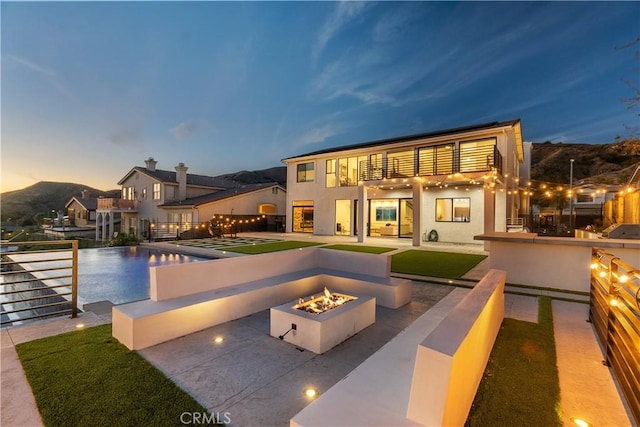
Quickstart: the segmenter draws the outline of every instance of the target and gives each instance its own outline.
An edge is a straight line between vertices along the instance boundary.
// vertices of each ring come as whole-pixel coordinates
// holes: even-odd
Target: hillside
[[[65,204],[74,196],[80,197],[82,190],[88,190],[91,197],[106,196],[112,195],[113,191],[106,192],[89,187],[85,185],[73,183],[53,182],[42,181],[23,189],[3,193],[0,195],[1,211],[1,217],[3,224],[10,219],[9,223],[19,225],[30,225],[36,222],[36,214],[40,218],[47,217],[51,217],[53,209],[57,211],[64,208]],[[120,191],[114,190],[119,195]]]
[[[217,178],[221,178],[233,181],[242,184],[254,184],[276,182],[286,187],[286,166],[281,166],[262,170],[252,171],[242,171],[234,173],[216,176]]]
[[[0,194],[0,216],[3,224],[20,225],[30,225],[45,217],[51,217],[53,210],[57,211],[64,208],[67,202],[74,196],[80,196],[82,190],[88,189],[91,197],[120,197],[120,190],[102,191],[81,184],[57,182],[46,182],[42,181],[23,189]],[[286,167],[282,166],[256,171],[242,171],[230,174],[222,175],[218,177],[242,184],[277,182],[286,187]]]
[[[570,159],[574,159],[574,183],[625,184],[640,162],[640,140],[632,139],[610,144],[595,145],[589,144],[533,143],[532,158],[531,162],[532,166],[531,175],[533,180],[555,183],[568,183],[570,174]]]

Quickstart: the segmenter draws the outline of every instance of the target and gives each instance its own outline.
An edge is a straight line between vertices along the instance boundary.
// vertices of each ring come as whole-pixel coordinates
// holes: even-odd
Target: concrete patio
[[[376,306],[376,323],[321,356],[300,350],[269,335],[269,310],[226,323],[140,351],[143,356],[211,411],[221,413],[228,412],[234,426],[266,425],[283,426],[311,401],[302,393],[306,387],[314,387],[320,394],[326,391],[415,320],[454,290],[455,286],[413,280],[412,302],[396,310]],[[588,316],[588,305],[555,300],[553,310],[564,425],[572,425],[569,417],[578,416],[595,425],[633,425],[609,368],[600,364],[603,356],[590,324],[585,321]],[[22,426],[43,425],[32,395],[13,346],[19,343],[76,329],[76,324],[83,323],[86,327],[111,322],[110,310],[102,311],[97,306],[95,312],[84,313],[77,319],[57,318],[2,330],[2,395],[0,424],[4,426]],[[505,317],[532,322],[537,322],[537,297],[505,294]],[[439,245],[420,249],[473,253],[485,253],[480,245],[465,247]],[[485,260],[464,276],[468,279],[479,279],[489,268]],[[356,243],[343,238],[332,238],[323,243]],[[385,238],[367,243],[384,246]],[[215,337],[223,337],[223,342],[215,343]],[[595,386],[598,391],[597,396],[592,392]]]
[[[266,311],[143,350],[141,354],[209,409],[221,413],[228,411],[234,426],[262,425],[285,426],[292,417],[310,402],[303,394],[304,387],[312,386],[323,393],[423,313],[456,288],[449,286],[413,282],[413,302],[398,310],[377,307],[377,323],[321,356],[305,351],[301,352],[294,347],[269,336],[269,317]],[[580,416],[594,425],[629,426],[633,425],[609,369],[601,364],[602,354],[590,324],[586,322],[588,305],[554,300],[553,310],[561,393],[561,403],[565,425],[572,425],[569,417]],[[43,425],[13,346],[19,343],[76,329],[76,324],[83,323],[86,327],[110,322],[110,316],[88,312],[76,319],[60,318],[2,330],[2,407],[0,424],[4,426],[34,426]],[[505,294],[505,317],[537,322],[537,297]],[[225,339],[219,345],[212,340],[219,335]],[[596,386],[598,394],[592,393]]]

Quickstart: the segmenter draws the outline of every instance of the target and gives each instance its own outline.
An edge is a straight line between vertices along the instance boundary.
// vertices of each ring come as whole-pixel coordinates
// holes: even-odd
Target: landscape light
[[[304,390],[304,395],[309,398],[314,398],[316,397],[318,393],[316,389],[309,387]]]
[[[213,343],[219,344],[223,342],[224,340],[222,336],[218,336],[216,337],[215,337],[213,341],[215,342]]]
[[[570,419],[576,426],[581,427],[593,427],[591,426],[593,425],[586,421],[581,418],[577,417],[571,417]]]

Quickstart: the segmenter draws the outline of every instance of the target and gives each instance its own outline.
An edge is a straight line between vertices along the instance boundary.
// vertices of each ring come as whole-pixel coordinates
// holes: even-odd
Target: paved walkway
[[[322,392],[345,375],[421,314],[450,292],[453,286],[414,284],[413,302],[397,311],[378,307],[378,322],[321,357],[294,348],[268,336],[268,310],[141,351],[144,356],[211,410],[230,412],[235,425],[288,425],[288,419],[308,404],[301,391],[306,385],[314,385]],[[571,425],[570,416],[582,417],[594,426],[631,426],[631,418],[624,405],[609,369],[601,363],[603,356],[590,323],[586,322],[588,305],[554,300],[553,311],[561,394],[561,406],[565,425]],[[110,315],[99,316],[89,311],[76,319],[60,318],[2,330],[1,426],[41,426],[42,422],[13,346],[19,343],[76,329],[79,323],[87,327],[110,322]],[[525,321],[537,321],[537,297],[505,294],[505,316]],[[225,335],[222,347],[216,348],[211,339],[212,335]],[[318,378],[314,384],[307,382],[311,377]],[[286,399],[273,399],[286,394]]]

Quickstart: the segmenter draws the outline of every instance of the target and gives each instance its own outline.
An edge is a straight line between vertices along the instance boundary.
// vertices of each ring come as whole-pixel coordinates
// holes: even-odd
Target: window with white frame
[[[161,184],[159,183],[154,183],[153,186],[153,200],[159,200],[161,197]]]

